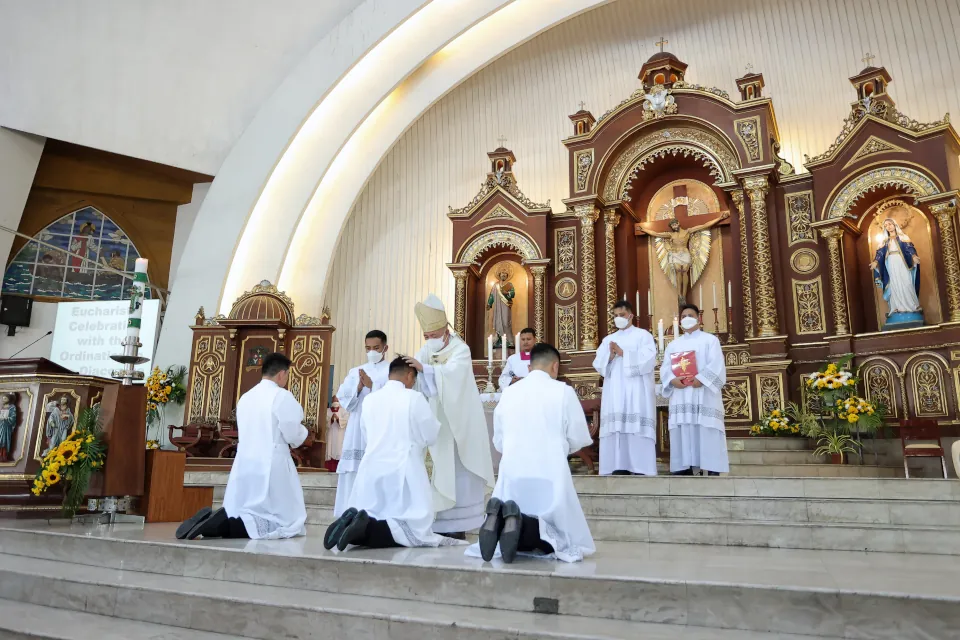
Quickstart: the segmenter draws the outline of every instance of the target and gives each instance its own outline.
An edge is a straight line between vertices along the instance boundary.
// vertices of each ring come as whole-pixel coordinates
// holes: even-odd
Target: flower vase
[[[159,446],[162,446],[162,433],[164,418],[164,405],[158,403],[156,409],[149,414],[151,418],[148,433],[148,440],[155,440]],[[156,437],[149,437],[152,435]]]

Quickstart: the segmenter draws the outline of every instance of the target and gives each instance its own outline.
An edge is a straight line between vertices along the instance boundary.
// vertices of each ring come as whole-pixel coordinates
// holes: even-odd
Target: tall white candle
[[[501,338],[502,347],[501,348],[501,362],[505,363],[507,359],[508,344],[507,346],[508,336],[504,334]]]
[[[673,326],[674,338],[679,337],[679,323],[678,318],[676,315],[673,320]]]
[[[493,366],[493,336],[492,334],[488,336],[488,366]]]
[[[664,349],[664,326],[662,318],[658,322],[658,337],[659,351],[662,353]]]
[[[515,353],[519,353],[520,351],[520,338],[521,334],[518,332],[515,336]]]
[[[732,306],[732,288],[731,281],[728,280],[727,295],[727,305],[728,307]]]
[[[716,309],[718,308],[717,299],[717,292],[716,283],[715,280],[712,284],[713,300],[713,308]]]
[[[635,296],[635,302],[636,306],[635,309],[635,313],[639,315],[640,314],[639,301],[639,290],[637,290]]]
[[[648,314],[652,315],[653,313],[653,305],[652,290],[648,288]]]
[[[702,310],[703,306],[702,287],[702,282],[699,286],[699,306]]]

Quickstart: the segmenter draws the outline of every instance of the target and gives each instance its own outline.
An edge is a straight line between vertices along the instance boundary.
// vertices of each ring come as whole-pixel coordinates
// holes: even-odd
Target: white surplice
[[[579,399],[571,386],[552,379],[546,372],[534,370],[523,380],[505,389],[494,413],[494,447],[503,454],[493,496],[503,501],[512,500],[518,504],[522,513],[539,519],[540,538],[551,544],[558,559],[568,562],[580,561],[585,556],[594,553],[595,546],[573,483],[567,460],[568,455],[590,444],[592,440]],[[473,545],[466,554],[480,556],[479,545]]]
[[[434,491],[434,506],[437,513],[433,529],[439,533],[463,532],[478,528],[484,522],[485,492],[494,485],[490,439],[479,393],[474,377],[470,348],[452,332],[447,346],[437,352],[432,352],[426,347],[422,348],[415,358],[423,364],[423,373],[418,376],[416,388],[428,398],[432,411],[442,425],[436,441],[429,449],[433,463],[432,484]]]
[[[308,431],[303,425],[304,411],[291,393],[269,380],[263,380],[245,394],[237,402],[237,422],[239,434],[237,450],[227,482],[223,505],[229,517],[240,517],[251,539],[265,539],[286,538],[305,534],[306,513],[302,488],[296,468],[291,456],[290,448],[300,446],[307,437]]]
[[[522,378],[526,377],[529,372],[529,367],[530,359],[524,360],[518,352],[508,357],[507,361],[498,380],[499,384],[499,389],[502,391],[510,385],[513,377]]]
[[[347,507],[346,505],[350,495],[358,468],[364,455],[365,443],[360,426],[364,401],[372,392],[382,388],[388,379],[389,364],[384,357],[379,363],[372,365],[368,363],[350,370],[346,378],[339,388],[336,395],[342,407],[348,411],[350,416],[344,432],[342,450],[337,467],[337,487],[334,510],[334,516],[339,517]],[[365,371],[372,381],[372,388],[364,387],[358,392],[361,370]]]
[[[424,462],[426,448],[435,442],[441,426],[421,392],[407,389],[400,381],[390,380],[378,391],[371,394],[365,403],[361,424],[366,444],[366,451],[358,469],[348,506],[367,512],[374,519],[387,521],[393,538],[398,544],[408,547],[434,547],[455,544],[459,542],[434,533],[432,527],[434,521],[433,492]]]
[[[662,387],[662,396],[669,399],[670,466],[672,472],[695,467],[714,472],[729,472],[729,466],[721,391],[726,381],[725,361],[720,342],[715,335],[698,330],[690,334],[684,334],[670,343],[666,348],[660,372]],[[671,354],[686,351],[695,351],[698,374],[695,378],[703,384],[701,388],[687,387],[679,389],[672,386],[671,381],[676,378],[671,368]]]
[[[617,470],[624,470],[647,475],[657,475],[656,452],[656,417],[654,373],[657,351],[652,335],[643,329],[631,326],[605,337],[597,350],[593,368],[604,377],[601,399],[600,428],[600,475],[608,475]],[[616,356],[611,360],[610,342],[614,342],[623,350],[623,356]]]

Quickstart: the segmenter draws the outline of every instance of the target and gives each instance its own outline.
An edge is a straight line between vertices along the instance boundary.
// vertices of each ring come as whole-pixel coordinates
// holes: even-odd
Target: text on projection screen
[[[91,375],[109,378],[112,372],[120,369],[124,366],[112,360],[110,356],[123,354],[122,342],[126,334],[129,305],[129,301],[119,300],[115,301],[65,302],[58,304],[56,321],[53,335],[50,360],[83,375]],[[160,300],[145,300],[143,306],[139,354],[152,360],[156,339],[160,308]],[[153,364],[149,361],[135,368],[148,374]]]

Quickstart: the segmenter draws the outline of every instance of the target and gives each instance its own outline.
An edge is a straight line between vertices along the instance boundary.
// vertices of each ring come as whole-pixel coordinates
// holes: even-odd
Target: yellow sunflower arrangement
[[[832,363],[827,365],[825,370],[813,374],[805,381],[808,389],[819,391],[837,390],[848,387],[854,388],[858,381],[853,372],[846,370],[840,370],[837,364]]]
[[[800,434],[800,425],[793,423],[780,409],[775,409],[761,419],[760,423],[752,426],[750,431],[752,436],[796,436]]]
[[[837,410],[837,417],[841,420],[845,420],[852,425],[857,423],[865,416],[873,416],[876,412],[876,407],[868,401],[858,396],[852,396],[847,398],[837,400],[836,404]]]
[[[105,462],[106,448],[100,436],[99,415],[99,405],[82,411],[78,417],[76,428],[64,441],[44,455],[41,468],[37,473],[31,491],[36,497],[62,481],[66,481],[64,493],[64,511],[72,515],[82,501],[92,472],[101,468]]]
[[[186,395],[185,381],[186,371],[185,367],[170,366],[166,371],[162,371],[159,367],[155,367],[145,382],[147,397],[147,423],[156,429],[154,436],[148,440],[147,449],[159,448],[159,443],[162,437],[163,425],[163,413],[165,405],[171,402],[175,404],[182,404]],[[149,444],[154,442],[156,446]]]

